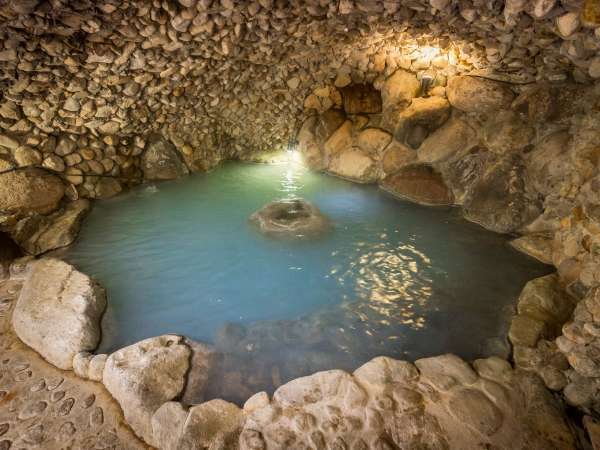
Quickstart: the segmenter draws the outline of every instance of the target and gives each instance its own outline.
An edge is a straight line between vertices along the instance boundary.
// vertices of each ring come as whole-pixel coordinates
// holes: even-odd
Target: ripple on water
[[[84,271],[98,278],[109,292],[109,309],[104,319],[101,351],[110,351],[148,337],[172,332],[213,343],[222,354],[207,395],[241,402],[260,389],[270,391],[290,379],[320,370],[339,368],[351,370],[378,354],[411,359],[450,351],[468,359],[506,350],[505,335],[514,303],[526,280],[548,273],[548,268],[517,253],[506,245],[506,239],[463,221],[455,210],[427,208],[399,201],[373,188],[306,171],[294,164],[271,166],[230,163],[210,173],[196,175],[180,181],[143,186],[112,200],[98,202],[83,226],[81,236],[66,257]],[[255,232],[246,222],[252,213],[272,200],[300,196],[312,202],[335,223],[333,231],[320,239],[303,241],[274,241]]]

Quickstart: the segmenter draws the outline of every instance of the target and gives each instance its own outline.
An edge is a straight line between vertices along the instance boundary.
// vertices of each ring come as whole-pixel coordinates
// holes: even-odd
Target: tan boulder
[[[515,96],[507,84],[479,77],[465,76],[458,76],[449,79],[446,90],[448,99],[452,106],[463,111],[468,112],[487,114],[493,114],[500,110],[509,108]]]
[[[399,69],[386,79],[382,87],[381,93],[384,106],[384,110],[390,107],[397,108],[401,108],[410,104],[413,98],[420,94],[421,85],[414,73]]]
[[[192,407],[186,412],[179,403],[169,402],[162,405],[153,416],[152,421],[153,431],[156,438],[156,443],[161,450],[199,449],[218,448],[237,448],[237,443],[243,422],[243,414],[241,409],[235,405],[220,399],[215,399]]]
[[[356,144],[367,154],[373,157],[378,157],[391,141],[393,137],[387,132],[377,128],[366,128],[357,135]]]
[[[520,153],[532,142],[535,136],[535,130],[527,124],[514,113],[511,111],[500,111],[491,117],[486,123],[484,127],[484,141],[486,146],[492,151],[497,154]]]
[[[144,173],[144,178],[148,180],[167,180],[176,179],[188,174],[189,170],[183,161],[179,153],[171,142],[167,140],[159,134],[152,134],[148,139],[147,147],[142,156],[142,169]]]
[[[394,129],[394,135],[397,140],[401,142],[406,142],[415,148],[419,146],[429,133],[433,132],[445,123],[450,116],[450,104],[445,98],[433,96],[424,98],[414,98],[408,107],[395,115],[393,123]]]
[[[349,148],[338,153],[331,159],[328,167],[328,171],[338,176],[362,183],[374,183],[379,177],[379,173],[376,161],[357,148]]]
[[[342,110],[336,109],[330,109],[317,116],[314,133],[319,142],[324,142],[346,121],[346,117]]]
[[[381,164],[382,170],[385,175],[393,174],[402,168],[415,163],[417,158],[417,152],[414,150],[394,140],[386,148],[381,159]]]
[[[353,138],[352,137],[352,121],[346,120],[329,138],[324,145],[325,154],[328,159],[343,151],[352,147]]]
[[[19,221],[10,231],[13,238],[27,253],[34,255],[39,255],[49,251],[68,246],[75,241],[80,228],[81,222],[91,207],[90,202],[86,199],[80,199],[70,202],[63,208],[49,215],[37,215],[29,216]]]
[[[450,158],[456,158],[465,155],[477,144],[478,140],[476,131],[464,120],[457,118],[448,121],[440,128],[427,137],[418,150],[418,160],[424,163],[434,163],[441,162]]]
[[[34,168],[30,168],[6,173],[0,176],[0,212],[11,214],[48,213],[56,209],[64,195],[65,189],[61,179],[41,169]]]

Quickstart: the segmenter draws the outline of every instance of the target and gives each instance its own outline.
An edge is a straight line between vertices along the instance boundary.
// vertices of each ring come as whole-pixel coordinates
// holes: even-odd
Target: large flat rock
[[[45,258],[30,263],[23,287],[13,314],[13,328],[20,339],[39,353],[48,361],[57,367],[67,370],[72,368],[73,357],[79,352],[95,350],[100,340],[100,320],[106,306],[106,299],[104,289],[86,275],[78,271],[72,266],[58,259]]]

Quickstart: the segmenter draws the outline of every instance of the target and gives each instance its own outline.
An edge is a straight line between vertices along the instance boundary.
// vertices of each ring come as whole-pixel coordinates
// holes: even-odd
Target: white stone
[[[105,290],[87,276],[65,262],[56,259],[44,258],[29,264],[27,276],[13,313],[13,326],[19,338],[39,353],[48,361],[57,367],[66,370],[72,369],[74,356],[81,352],[94,350],[99,343],[100,335],[100,318],[106,306]]]

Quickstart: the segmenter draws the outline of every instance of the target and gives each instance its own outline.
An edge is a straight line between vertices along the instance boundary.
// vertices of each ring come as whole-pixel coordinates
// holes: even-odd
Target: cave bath
[[[505,336],[518,294],[528,279],[549,273],[546,267],[508,247],[507,239],[463,220],[453,208],[428,208],[401,201],[372,186],[359,185],[310,171],[291,160],[277,165],[229,163],[209,173],[195,175],[182,180],[138,187],[115,199],[98,202],[84,224],[78,242],[67,252],[67,259],[83,271],[97,278],[109,293],[109,308],[103,320],[103,338],[99,352],[109,352],[149,337],[171,332],[214,345],[219,354],[216,375],[212,376],[206,398],[223,398],[241,404],[256,391],[272,391],[286,381],[321,370],[337,368],[352,370],[376,356],[385,355],[407,360],[449,352],[469,359],[496,354],[506,356],[508,350]],[[318,207],[334,225],[330,231],[313,239],[282,240],[263,235],[247,222],[249,216],[270,201],[303,197]]]

